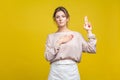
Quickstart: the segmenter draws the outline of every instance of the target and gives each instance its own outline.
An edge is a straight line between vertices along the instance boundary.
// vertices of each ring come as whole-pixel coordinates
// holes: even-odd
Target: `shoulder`
[[[47,36],[47,38],[51,38],[55,36],[53,35],[56,33],[49,33]]]
[[[49,33],[48,36],[53,36],[57,33],[54,32],[53,33]]]

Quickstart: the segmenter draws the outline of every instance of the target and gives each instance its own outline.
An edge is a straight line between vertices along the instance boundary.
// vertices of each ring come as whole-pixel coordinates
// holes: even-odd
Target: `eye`
[[[59,18],[61,16],[57,16],[54,18]]]
[[[64,18],[67,16],[63,15],[61,16]]]

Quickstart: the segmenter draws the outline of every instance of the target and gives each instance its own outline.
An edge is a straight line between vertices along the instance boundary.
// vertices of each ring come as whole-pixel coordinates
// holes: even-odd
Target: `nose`
[[[63,18],[59,17],[59,21],[62,21],[62,19]]]

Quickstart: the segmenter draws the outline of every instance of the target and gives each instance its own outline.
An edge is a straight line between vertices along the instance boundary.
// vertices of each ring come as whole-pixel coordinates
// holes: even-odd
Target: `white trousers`
[[[48,78],[48,80],[80,80],[80,77],[78,69],[77,63],[71,60],[61,60],[59,61],[53,62],[50,67],[50,72]]]

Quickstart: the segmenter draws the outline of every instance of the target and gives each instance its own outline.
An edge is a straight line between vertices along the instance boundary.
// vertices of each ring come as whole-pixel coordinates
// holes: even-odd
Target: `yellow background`
[[[84,17],[85,16],[87,15],[89,19],[93,26],[93,33],[95,33],[98,41],[97,46],[97,54],[88,54],[84,53],[82,56],[82,60],[80,64],[78,64],[80,73],[81,75],[81,80],[120,80],[120,31],[120,1],[118,0],[2,0],[4,1],[0,1],[0,80],[47,80],[47,78],[49,71],[49,63],[45,60],[44,56],[45,44],[47,34],[54,32],[58,29],[57,28],[52,18],[53,13],[55,8],[59,6],[63,6],[67,8],[70,14],[70,18],[69,27],[71,29],[82,33],[85,38],[86,40],[87,38],[87,34],[85,30],[83,29]]]

